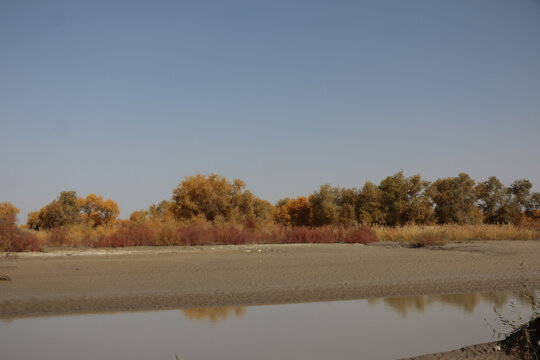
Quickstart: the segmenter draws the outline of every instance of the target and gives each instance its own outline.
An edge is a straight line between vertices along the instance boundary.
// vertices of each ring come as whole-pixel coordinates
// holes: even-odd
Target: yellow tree
[[[263,210],[261,214],[265,214],[263,203],[255,204],[258,200],[252,193],[245,189],[246,185],[243,181],[236,179],[231,182],[224,177],[216,174],[204,175],[198,174],[196,175],[187,177],[174,189],[171,204],[171,209],[177,220],[188,220],[202,217],[211,222],[219,221],[240,222],[251,217],[256,217],[258,211]]]
[[[148,211],[144,210],[139,210],[137,211],[133,211],[130,215],[129,220],[134,223],[141,224],[145,223],[147,219],[148,215]]]
[[[28,213],[26,226],[28,229],[39,230],[41,225],[40,214],[39,210],[34,212],[32,212]]]
[[[17,214],[19,213],[19,209],[9,202],[3,202],[1,203],[0,204],[0,221],[4,221],[5,222],[11,224],[15,223]]]
[[[103,197],[94,194],[90,194],[85,198],[79,198],[79,205],[81,209],[83,220],[92,227],[96,227],[104,225],[110,225],[115,223],[120,211],[116,202],[110,199],[105,200]]]

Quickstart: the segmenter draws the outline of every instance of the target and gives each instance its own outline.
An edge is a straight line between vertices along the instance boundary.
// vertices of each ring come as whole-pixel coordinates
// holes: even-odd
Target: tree
[[[3,202],[1,203],[0,204],[0,222],[3,222],[9,224],[14,224],[16,221],[17,214],[21,211],[10,202]]]
[[[299,197],[295,199],[288,199],[284,204],[281,200],[282,205],[276,206],[275,215],[276,222],[284,225],[297,226],[306,226],[310,225],[311,209],[309,200],[305,197]]]
[[[26,227],[29,229],[35,230],[39,230],[41,225],[40,215],[40,211],[34,211],[36,212],[32,212],[28,213]]]
[[[272,213],[274,208],[272,204],[266,200],[261,199],[256,197],[254,200],[253,209],[254,216],[257,221],[263,224],[268,224],[273,222],[273,218]]]
[[[57,198],[57,199],[52,202],[41,209],[38,216],[39,220],[37,224],[33,224],[38,228],[49,229],[60,227],[73,225],[82,222],[77,196],[75,191],[62,191]]]
[[[488,180],[478,184],[474,190],[479,201],[477,206],[482,210],[485,222],[490,223],[496,223],[501,222],[500,213],[501,213],[501,209],[505,204],[505,190],[503,185],[495,176],[491,176]]]
[[[432,185],[430,189],[430,195],[435,205],[435,215],[438,223],[475,224],[481,222],[481,212],[475,205],[477,200],[477,196],[474,190],[475,186],[475,181],[467,174],[461,173],[456,177],[451,177],[436,180]]]
[[[355,188],[350,189],[344,188],[338,188],[337,191],[337,196],[335,200],[335,204],[337,208],[338,212],[338,222],[342,224],[347,224],[352,225],[358,223],[357,205],[359,196],[359,191]]]
[[[527,207],[530,200],[530,191],[532,187],[532,183],[526,179],[521,179],[515,181],[510,185],[509,190],[513,197],[516,205],[520,213],[527,210]]]
[[[120,212],[119,208],[116,202],[110,199],[105,200],[103,197],[95,194],[90,194],[85,198],[80,198],[78,201],[83,220],[86,223],[93,227],[115,224],[114,223]]]
[[[419,174],[406,178],[401,170],[397,173],[382,180],[379,186],[380,194],[380,201],[381,209],[385,219],[385,223],[390,226],[403,225],[414,223],[425,223],[431,220],[432,214],[432,206],[426,193],[430,183],[422,180]]]
[[[236,179],[231,183],[225,177],[215,174],[206,175],[196,174],[198,175],[186,177],[173,191],[172,202],[171,208],[174,215],[178,220],[188,220],[203,217],[209,222],[222,221],[235,222],[240,223],[249,218],[256,217],[257,212],[262,216],[269,216],[265,209],[268,204],[262,203],[249,190],[244,190],[246,186],[243,181]]]
[[[144,210],[137,210],[139,211],[134,211],[130,214],[129,221],[130,221],[137,224],[141,224],[145,223],[146,220],[148,215],[148,211]]]
[[[370,182],[366,182],[359,194],[359,197],[357,205],[357,213],[358,221],[363,224],[374,225],[381,225],[385,223],[384,214],[381,208],[381,191],[376,185]]]
[[[157,204],[150,205],[147,211],[149,218],[154,221],[158,220],[161,221],[169,220],[174,218],[174,215],[172,211],[172,203],[166,200],[162,200]]]
[[[333,187],[329,184],[320,185],[319,191],[315,191],[309,198],[312,216],[312,224],[315,226],[322,226],[336,223],[338,219],[338,210],[335,204],[336,200],[338,197],[338,189]]]

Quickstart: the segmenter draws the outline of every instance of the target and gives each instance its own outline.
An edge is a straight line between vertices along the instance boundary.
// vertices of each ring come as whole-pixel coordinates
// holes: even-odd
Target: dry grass
[[[401,227],[373,227],[379,241],[394,241],[414,243],[418,242],[430,245],[454,241],[485,240],[540,240],[540,229],[533,227],[527,227],[512,225],[494,225],[490,224],[472,225],[459,225],[448,224],[444,225],[436,225],[430,226],[412,225]]]

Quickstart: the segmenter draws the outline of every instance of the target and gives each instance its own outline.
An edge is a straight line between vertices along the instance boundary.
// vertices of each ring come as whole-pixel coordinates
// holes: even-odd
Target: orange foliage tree
[[[9,202],[4,202],[0,203],[0,221],[3,221],[10,224],[15,223],[17,214],[19,213],[19,209]]]
[[[105,200],[103,197],[94,194],[90,194],[85,198],[79,198],[79,205],[81,209],[83,220],[92,227],[114,224],[120,212],[119,208],[116,202],[110,199]]]
[[[284,225],[301,226],[306,226],[310,225],[311,209],[309,200],[305,197],[299,197],[295,199],[288,199],[282,204],[278,204],[275,208],[274,215],[275,221]]]

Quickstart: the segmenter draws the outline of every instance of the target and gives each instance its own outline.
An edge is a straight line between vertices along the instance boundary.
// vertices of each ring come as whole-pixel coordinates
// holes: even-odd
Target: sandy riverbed
[[[540,241],[493,241],[450,244],[434,249],[423,248],[417,249],[403,248],[396,244],[380,243],[372,246],[339,244],[333,245],[263,245],[192,248],[137,248],[113,250],[66,250],[39,254],[29,253],[1,257],[0,262],[0,275],[8,276],[12,281],[0,281],[0,317],[11,317],[52,314],[216,306],[233,306],[339,300],[389,296],[512,290],[521,289],[520,277],[525,276],[532,287],[540,288]]]

